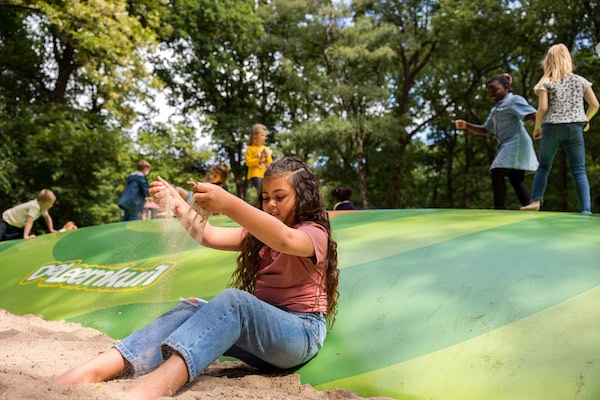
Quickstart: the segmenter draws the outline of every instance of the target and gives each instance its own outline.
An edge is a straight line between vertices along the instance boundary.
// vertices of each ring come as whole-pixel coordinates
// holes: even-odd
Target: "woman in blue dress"
[[[494,209],[505,209],[506,188],[505,177],[508,178],[516,193],[521,205],[529,204],[531,197],[531,192],[524,180],[525,171],[536,171],[539,166],[531,138],[525,129],[523,121],[528,120],[535,121],[536,110],[521,96],[513,94],[511,90],[512,76],[507,73],[494,76],[487,82],[487,93],[496,104],[491,110],[487,119],[483,125],[474,124],[461,119],[455,121],[456,129],[465,129],[479,135],[495,134],[499,144],[498,152],[490,167],[494,199]]]

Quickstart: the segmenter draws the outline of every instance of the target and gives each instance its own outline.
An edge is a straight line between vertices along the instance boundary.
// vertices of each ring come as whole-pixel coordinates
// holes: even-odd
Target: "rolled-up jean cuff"
[[[137,358],[120,342],[113,344],[113,348],[120,352],[122,357],[130,364],[133,370],[132,373],[134,377],[138,377],[148,372],[146,371],[142,372],[142,366]]]
[[[161,343],[161,352],[166,362],[167,357],[174,352],[178,353],[183,359],[186,365],[188,372],[188,383],[192,381],[198,377],[197,369],[194,363],[193,358],[187,349],[186,349],[177,342],[170,338],[168,338]]]

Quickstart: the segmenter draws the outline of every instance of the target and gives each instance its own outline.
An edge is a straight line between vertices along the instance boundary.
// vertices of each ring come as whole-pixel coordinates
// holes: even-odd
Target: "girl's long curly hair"
[[[287,176],[291,187],[295,190],[296,200],[294,212],[294,225],[307,221],[315,222],[326,229],[328,236],[328,264],[324,275],[328,305],[326,318],[329,328],[333,325],[337,311],[339,273],[337,255],[337,244],[332,237],[332,231],[323,196],[320,190],[318,181],[307,165],[297,158],[286,158],[270,164],[265,173],[264,178]],[[257,274],[260,264],[259,250],[265,245],[252,235],[247,235],[242,243],[240,254],[237,259],[238,266],[232,277],[231,286],[253,293]],[[257,202],[256,207],[262,209],[260,197]]]

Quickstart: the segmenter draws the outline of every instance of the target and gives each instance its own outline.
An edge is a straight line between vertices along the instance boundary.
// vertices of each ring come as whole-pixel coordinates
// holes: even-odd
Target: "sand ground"
[[[0,399],[103,399],[127,399],[122,393],[135,382],[130,379],[119,379],[104,383],[80,385],[59,385],[53,384],[54,377],[66,370],[83,362],[108,349],[114,341],[99,331],[63,321],[46,321],[39,317],[31,315],[18,316],[0,309]],[[165,398],[186,400],[197,399],[238,399],[291,400],[316,399],[320,400],[349,399],[364,399],[356,394],[345,390],[317,391],[312,386],[300,383],[299,375],[294,374],[280,375],[263,375],[241,362],[221,362],[217,361],[192,383],[186,386],[173,397]]]

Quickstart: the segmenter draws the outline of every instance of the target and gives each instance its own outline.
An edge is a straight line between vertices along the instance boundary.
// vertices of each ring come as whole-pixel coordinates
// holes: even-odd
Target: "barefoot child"
[[[56,379],[58,384],[86,383],[103,381],[130,372],[136,376],[148,374],[127,392],[127,399],[151,399],[174,394],[185,384],[194,380],[213,362],[222,355],[234,356],[256,367],[289,369],[311,360],[323,345],[327,329],[334,322],[337,303],[338,269],[336,243],[332,238],[330,225],[317,180],[306,164],[297,159],[289,158],[271,164],[265,173],[260,200],[261,208],[256,208],[212,183],[199,183],[194,186],[194,202],[205,213],[223,213],[238,223],[240,227],[215,227],[198,216],[169,183],[161,179],[151,184],[150,191],[155,201],[163,208],[172,203],[175,215],[192,237],[205,246],[221,250],[240,251],[237,268],[232,277],[233,288],[225,290],[207,303],[199,299],[190,298],[145,327],[119,342],[115,347],[82,365],[71,369]]]
[[[531,199],[530,203],[521,207],[521,210],[536,211],[540,209],[546,189],[549,174],[558,148],[562,146],[565,152],[576,190],[576,194],[579,206],[579,212],[586,214],[591,214],[591,198],[589,182],[586,173],[584,132],[589,131],[591,118],[598,112],[600,104],[592,88],[592,83],[583,77],[573,73],[573,64],[569,49],[563,44],[557,44],[550,47],[543,62],[543,76],[534,87],[539,99],[533,136],[536,140],[541,139],[539,154],[540,166],[534,177]],[[584,107],[584,99],[588,106],[586,111]]]

